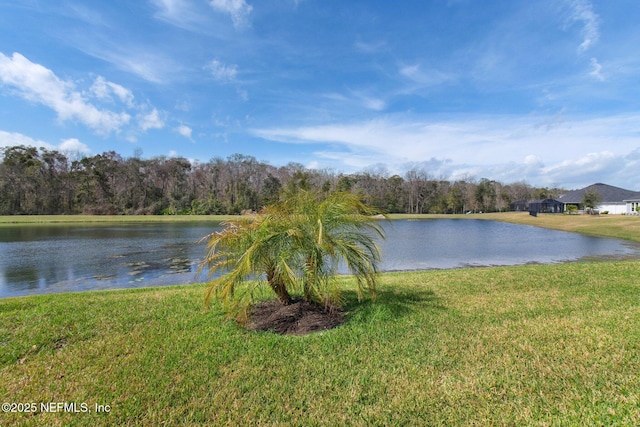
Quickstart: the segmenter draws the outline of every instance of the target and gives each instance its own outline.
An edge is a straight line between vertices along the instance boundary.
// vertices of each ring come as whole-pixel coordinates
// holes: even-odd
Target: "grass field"
[[[38,405],[36,413],[0,413],[0,426],[115,425],[357,425],[640,425],[640,261],[622,261],[396,273],[383,275],[377,302],[356,304],[354,292],[348,292],[347,322],[337,329],[301,337],[248,332],[231,322],[223,322],[224,314],[215,306],[208,311],[203,308],[204,285],[77,293],[0,299],[0,394],[2,402]],[[89,412],[42,412],[41,404],[49,402],[76,403],[76,410]],[[95,412],[95,405],[108,405],[109,412]],[[353,288],[352,278],[343,277],[348,290]]]

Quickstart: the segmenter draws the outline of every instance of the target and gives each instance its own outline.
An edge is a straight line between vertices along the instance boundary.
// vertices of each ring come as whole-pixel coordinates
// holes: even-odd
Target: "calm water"
[[[144,224],[109,226],[29,226],[0,228],[0,297],[56,292],[191,283],[201,281],[196,276],[197,267],[205,252],[205,246],[196,242],[216,229],[211,223],[183,224]],[[395,220],[385,225],[387,239],[380,243],[383,257],[382,270],[442,269],[469,266],[512,265],[531,263],[555,263],[591,258],[640,258],[640,245],[613,239],[596,238],[571,233],[483,220]]]

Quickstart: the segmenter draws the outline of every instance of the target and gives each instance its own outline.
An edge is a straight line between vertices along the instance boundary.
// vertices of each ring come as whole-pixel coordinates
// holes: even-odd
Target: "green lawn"
[[[250,332],[226,321],[218,306],[206,311],[203,306],[204,285],[68,294],[0,299],[0,394],[2,402],[33,403],[74,402],[93,411],[96,404],[110,406],[110,413],[0,413],[0,425],[234,425],[484,425],[640,425],[640,261],[621,261],[397,273],[383,275],[377,302],[356,304],[354,291],[348,293],[347,322],[335,330],[299,337]],[[348,288],[353,289],[352,278],[342,278]]]

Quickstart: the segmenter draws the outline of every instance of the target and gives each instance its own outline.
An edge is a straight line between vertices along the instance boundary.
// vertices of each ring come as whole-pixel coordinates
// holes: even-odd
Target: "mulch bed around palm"
[[[322,306],[302,300],[296,300],[287,306],[278,301],[269,301],[258,304],[251,308],[251,313],[246,326],[248,330],[272,331],[279,334],[300,335],[331,329],[344,323],[344,312],[336,308],[326,309]]]

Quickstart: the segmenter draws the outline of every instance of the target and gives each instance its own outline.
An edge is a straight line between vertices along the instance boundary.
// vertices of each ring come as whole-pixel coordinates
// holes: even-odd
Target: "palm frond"
[[[375,238],[384,238],[384,231],[380,223],[371,216],[375,213],[355,195],[348,193],[335,193],[327,197],[303,189],[264,209],[252,220],[236,220],[225,223],[225,230],[207,235],[207,253],[198,271],[208,268],[210,281],[206,296],[207,303],[213,295],[231,310],[239,307],[239,300],[254,293],[245,291],[261,281],[254,280],[262,276],[281,300],[288,300],[290,292],[302,292],[305,298],[327,305],[337,305],[342,302],[340,289],[335,278],[340,262],[344,262],[349,272],[356,277],[358,298],[362,298],[366,291],[375,298],[376,277],[381,256]],[[221,276],[212,279],[217,273]]]

